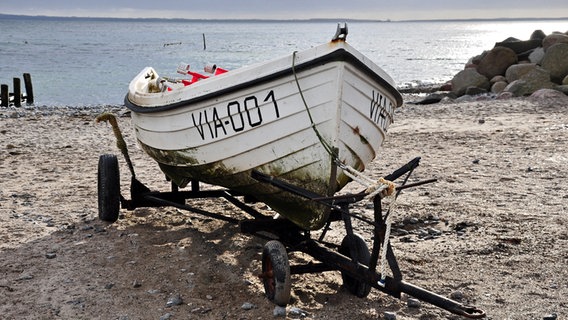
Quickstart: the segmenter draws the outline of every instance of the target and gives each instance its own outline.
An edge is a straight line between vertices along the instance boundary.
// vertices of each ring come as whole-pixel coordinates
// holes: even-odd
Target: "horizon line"
[[[122,20],[130,21],[134,20],[157,21],[162,21],[179,22],[183,21],[192,22],[339,22],[391,22],[395,23],[400,22],[467,22],[490,21],[524,21],[547,20],[553,21],[556,20],[568,20],[568,17],[558,17],[532,18],[528,17],[510,18],[505,17],[497,18],[462,18],[440,19],[406,19],[402,20],[380,19],[335,18],[314,18],[292,19],[281,19],[231,18],[227,19],[219,18],[172,18],[128,17],[102,17],[80,16],[35,15],[29,15],[7,14],[0,13],[0,18],[21,18],[44,19],[58,19],[81,20],[113,20],[117,21]]]

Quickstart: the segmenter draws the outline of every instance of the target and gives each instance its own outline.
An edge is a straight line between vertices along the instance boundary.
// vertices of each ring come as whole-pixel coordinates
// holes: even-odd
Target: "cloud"
[[[546,5],[526,0],[506,0],[500,1],[480,0],[473,2],[434,0],[430,1],[416,0],[383,1],[373,0],[352,0],[347,2],[343,0],[309,1],[301,0],[276,1],[256,0],[240,0],[176,1],[164,2],[145,0],[132,1],[120,0],[76,0],[72,1],[62,0],[1,0],[0,13],[38,15],[83,16],[100,17],[130,17],[232,19],[236,18],[273,19],[345,18],[378,19],[417,19],[523,17],[557,17],[568,16],[568,0],[548,0]]]

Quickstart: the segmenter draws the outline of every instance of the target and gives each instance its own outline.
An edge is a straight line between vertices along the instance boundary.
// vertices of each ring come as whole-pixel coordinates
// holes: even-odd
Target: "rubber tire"
[[[370,252],[365,242],[361,236],[357,234],[353,234],[353,248],[349,248],[349,236],[345,236],[343,240],[338,252],[350,258],[352,257],[351,250],[356,250],[357,254],[358,262],[367,266],[369,265],[370,259]],[[347,288],[349,292],[356,296],[360,298],[364,298],[370,293],[371,289],[371,285],[363,281],[361,281],[343,272],[342,273],[343,285]]]
[[[118,161],[116,155],[106,154],[99,157],[97,178],[98,180],[98,211],[99,219],[108,222],[114,222],[119,218],[120,202],[120,179]]]
[[[270,240],[264,247],[262,255],[262,266],[263,282],[267,298],[275,304],[284,308],[290,301],[291,293],[291,278],[289,261],[285,246],[280,242],[276,240]]]

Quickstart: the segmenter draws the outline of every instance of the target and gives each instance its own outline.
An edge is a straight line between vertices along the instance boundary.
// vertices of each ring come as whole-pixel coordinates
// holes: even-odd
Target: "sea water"
[[[193,70],[199,71],[210,62],[229,70],[290,54],[294,51],[306,49],[329,41],[335,33],[337,22],[328,21],[200,21],[115,19],[9,18],[0,16],[0,83],[12,86],[12,77],[22,77],[23,73],[31,73],[36,105],[88,106],[93,105],[122,105],[130,80],[146,66],[153,66],[161,75],[176,76],[176,68],[181,63],[190,64]],[[462,69],[470,58],[492,48],[495,43],[510,37],[526,40],[534,30],[540,29],[547,33],[568,30],[568,20],[528,20],[524,21],[481,21],[349,22],[347,41],[391,75],[399,87],[445,82]]]

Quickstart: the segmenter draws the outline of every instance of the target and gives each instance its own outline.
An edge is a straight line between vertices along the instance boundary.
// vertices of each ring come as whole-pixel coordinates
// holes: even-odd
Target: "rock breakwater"
[[[535,30],[527,41],[514,38],[508,38],[501,42],[497,42],[493,48],[471,58],[465,65],[463,70],[459,72],[447,83],[436,89],[440,91],[445,91],[446,94],[436,93],[417,103],[435,103],[446,97],[467,100],[480,95],[499,98],[530,96],[538,92],[537,96],[550,95],[568,95],[568,32],[554,32],[548,35],[541,30]]]

